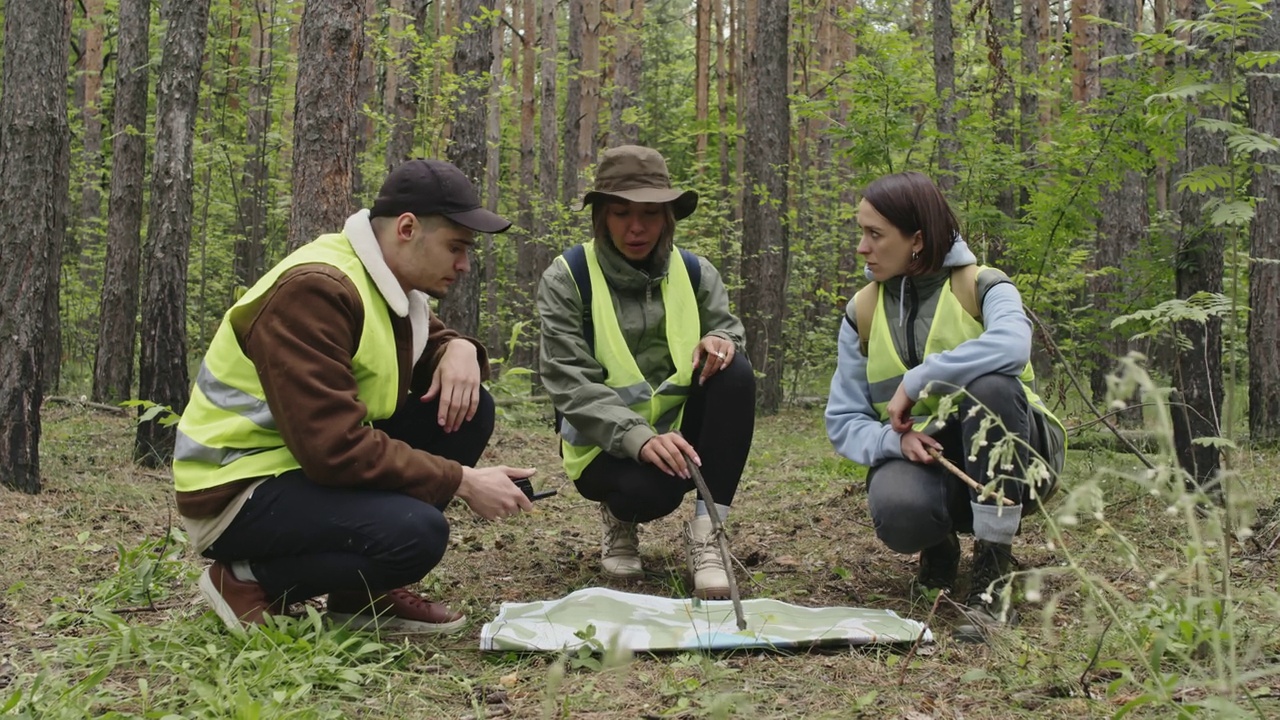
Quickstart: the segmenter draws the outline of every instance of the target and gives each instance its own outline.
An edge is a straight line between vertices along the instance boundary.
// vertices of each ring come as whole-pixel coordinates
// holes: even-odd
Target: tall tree
[[[523,33],[520,69],[521,106],[518,176],[521,182],[518,200],[520,233],[517,237],[517,251],[516,288],[519,317],[534,317],[532,294],[539,279],[543,247],[533,233],[535,225],[534,192],[538,186],[535,177],[536,154],[534,125],[536,117],[535,84],[535,57],[537,22],[535,0],[522,0]],[[526,338],[516,347],[513,362],[517,367],[534,368],[537,361],[536,346],[537,338]]]
[[[5,268],[0,284],[0,387],[0,485],[34,494],[41,489],[39,446],[41,428],[40,411],[44,387],[42,364],[47,291],[67,226],[68,211],[70,137],[68,124],[66,88],[71,19],[71,2],[44,0],[8,0],[4,5],[3,93],[0,97],[0,267]]]
[[[115,77],[112,160],[107,229],[107,248],[99,311],[99,330],[96,350],[92,396],[96,402],[119,402],[131,397],[137,333],[137,319],[146,150],[146,131],[148,88],[150,0],[120,0],[118,7],[117,66]]]
[[[1174,385],[1180,392],[1183,405],[1174,407],[1174,441],[1180,464],[1196,483],[1203,485],[1215,479],[1220,465],[1220,450],[1212,445],[1195,444],[1195,439],[1219,436],[1222,427],[1221,414],[1223,396],[1221,318],[1213,317],[1204,323],[1180,322],[1177,329],[1189,342],[1189,348],[1177,353],[1174,370]],[[1177,298],[1186,299],[1200,292],[1218,293],[1222,291],[1225,240],[1222,229],[1213,226],[1204,210],[1205,195],[1185,187],[1176,194],[1178,221],[1175,278]],[[1186,120],[1186,150],[1181,161],[1180,176],[1208,166],[1228,167],[1229,162],[1223,142],[1197,122],[1200,118],[1224,120],[1222,110],[1204,101]],[[1187,58],[1188,67],[1220,82],[1227,76],[1223,58],[1229,56],[1221,47],[1206,55]],[[1205,0],[1193,0],[1180,8],[1180,15],[1187,19],[1198,17],[1208,9]]]
[[[386,166],[388,170],[414,157],[415,134],[420,96],[418,81],[420,68],[418,47],[427,22],[430,3],[426,0],[392,0],[391,29],[391,42],[399,48],[398,54],[387,61],[384,104],[391,124],[391,130],[386,149]]]
[[[156,131],[146,252],[146,269],[142,302],[142,336],[139,372],[139,398],[182,412],[189,398],[189,377],[187,368],[186,285],[193,210],[193,149],[201,66],[209,20],[209,0],[165,0],[161,12],[166,30],[156,90]],[[154,420],[138,424],[134,456],[141,464],[157,467],[167,463],[172,456],[175,430]]]
[[[1079,102],[1087,102],[1098,96],[1099,76],[1097,70],[1098,25],[1085,19],[1090,16],[1098,16],[1098,0],[1071,0],[1072,62],[1073,73],[1072,78],[1073,99]]]
[[[696,0],[695,53],[695,132],[696,136],[695,155],[700,172],[706,160],[706,154],[709,146],[708,137],[709,100],[710,94],[710,68],[711,46],[712,0]]]
[[[501,100],[503,92],[503,52],[506,27],[504,22],[495,22],[491,35],[491,52],[490,79],[487,99],[486,152],[484,188],[486,208],[495,213],[498,209],[498,192],[501,173],[502,152],[501,141]],[[487,292],[483,293],[486,302],[485,310],[488,321],[487,346],[494,352],[501,347],[501,330],[497,276],[497,253],[493,235],[486,235],[482,246],[483,256],[481,272]]]
[[[585,0],[569,0],[569,16],[566,28],[566,50],[567,54],[565,100],[565,115],[563,141],[563,170],[561,190],[561,201],[566,207],[572,204],[580,192],[579,185],[580,170],[579,161],[579,148],[582,125],[582,80],[583,36],[585,21]]]
[[[937,154],[937,183],[944,192],[950,190],[956,183],[957,157],[959,145],[955,135],[957,127],[955,105],[955,70],[951,0],[931,0],[933,12],[933,24],[935,89],[938,99],[935,122],[938,135]]]
[[[988,7],[989,15],[988,57],[992,64],[993,119],[995,128],[995,141],[1012,158],[1016,157],[1018,149],[1015,143],[1015,118],[1016,92],[1014,81],[1006,64],[1005,50],[1013,46],[1016,0],[990,0]],[[994,265],[1002,265],[1006,248],[1006,235],[1017,213],[1018,194],[1013,179],[1001,180],[996,196],[996,206],[1007,219],[991,228],[987,244],[987,261]]]
[[[1041,132],[1040,116],[1041,94],[1037,91],[1036,80],[1041,77],[1041,68],[1044,61],[1043,48],[1047,34],[1049,6],[1047,0],[1021,0],[1021,75],[1019,103],[1020,148],[1023,158],[1024,172],[1030,171],[1038,161],[1033,151]],[[1030,199],[1030,186],[1024,182],[1021,186],[1019,205],[1025,205]]]
[[[600,39],[601,29],[601,3],[597,0],[572,0],[583,4],[583,13],[581,109],[582,119],[579,138],[577,166],[581,171],[595,164],[598,145],[601,77]],[[576,195],[581,195],[586,187],[580,179]]]
[[[783,355],[782,330],[785,313],[789,245],[785,221],[790,143],[789,75],[787,70],[789,13],[788,0],[759,0],[759,17],[747,61],[748,93],[745,133],[752,152],[746,154],[744,169],[745,204],[743,212],[743,241],[742,274],[745,279],[741,305],[748,352],[755,368],[764,374],[758,401],[763,411],[770,414],[780,409],[783,392]]]
[[[541,65],[540,69],[539,136],[538,174],[540,195],[540,211],[535,214],[535,233],[543,244],[551,233],[551,223],[554,218],[553,210],[557,203],[559,146],[557,108],[557,49],[556,0],[539,0],[539,40]]]
[[[1093,306],[1102,315],[1101,330],[1095,338],[1096,351],[1092,360],[1091,388],[1095,401],[1104,400],[1107,390],[1106,375],[1113,369],[1115,359],[1129,352],[1125,335],[1109,330],[1106,319],[1127,312],[1119,297],[1123,281],[1120,272],[1125,259],[1137,250],[1148,225],[1147,195],[1144,177],[1136,168],[1131,168],[1131,158],[1121,156],[1118,180],[1102,188],[1099,200],[1092,273],[1088,281],[1088,290]],[[1103,24],[1099,30],[1102,44],[1101,53],[1106,57],[1130,55],[1136,49],[1131,35],[1135,20],[1135,8],[1132,0],[1102,0],[1101,17],[1118,25]],[[1100,122],[1114,122],[1113,114],[1124,112],[1124,98],[1117,96],[1122,82],[1132,75],[1126,69],[1130,63],[1112,62],[1091,64],[1101,72],[1100,91],[1106,111]]]
[[[276,19],[276,0],[249,0],[250,55],[248,103],[245,110],[246,146],[238,203],[238,231],[234,246],[233,274],[237,286],[249,287],[255,283],[264,270],[267,222],[271,141],[274,118],[273,108],[275,77],[273,66]]]
[[[340,230],[353,207],[355,133],[359,122],[359,71],[364,45],[365,0],[308,0],[303,11],[299,57],[307,59],[299,64],[296,91],[296,113],[294,121],[293,195],[287,248],[293,250],[323,234]]]
[[[1249,421],[1250,437],[1256,444],[1280,444],[1280,353],[1275,352],[1276,338],[1280,336],[1280,173],[1275,169],[1280,163],[1280,153],[1273,152],[1261,159],[1262,163],[1254,176],[1251,194],[1258,198],[1255,217],[1251,229],[1251,264],[1249,272],[1250,309],[1248,333],[1249,361]],[[1280,138],[1280,77],[1258,73],[1248,77],[1249,119],[1253,130]],[[1273,5],[1258,34],[1250,40],[1250,49],[1262,52],[1280,48],[1280,9]]]
[[[371,180],[364,177],[360,161],[376,132],[374,118],[376,114],[386,109],[376,107],[381,98],[377,92],[377,73],[376,54],[372,48],[366,48],[362,39],[358,66],[355,91],[356,124],[353,134],[352,187],[353,199],[360,199],[376,189],[382,180],[381,174]],[[377,14],[377,0],[364,0],[364,6],[361,14],[363,30],[366,21],[372,24]],[[352,207],[360,206],[357,201]]]
[[[611,96],[609,138],[611,147],[624,144],[635,144],[639,142],[639,125],[633,120],[628,120],[627,111],[637,108],[642,71],[643,49],[642,34],[645,0],[617,0],[618,25],[616,39],[616,68],[613,92]]]
[[[448,158],[478,187],[482,186],[487,156],[486,140],[488,73],[491,63],[489,22],[482,19],[491,13],[491,0],[458,0],[459,25],[457,31],[460,36],[455,48],[454,67],[459,78],[460,88],[455,107],[468,109],[454,119],[451,142],[447,151]],[[463,275],[439,306],[440,315],[446,324],[464,334],[475,337],[479,334],[480,292],[483,267],[477,267],[477,254],[472,252],[473,268]]]

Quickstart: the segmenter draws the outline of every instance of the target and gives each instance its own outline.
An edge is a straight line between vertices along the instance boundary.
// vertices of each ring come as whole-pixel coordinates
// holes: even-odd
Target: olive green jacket
[[[541,320],[540,377],[555,407],[584,437],[614,456],[638,459],[639,451],[656,433],[646,420],[628,408],[613,390],[604,384],[605,373],[583,337],[582,304],[572,274],[563,262],[555,260],[542,276],[537,293],[537,307]],[[609,242],[596,242],[597,257],[609,286],[614,309],[624,338],[645,378],[656,388],[674,372],[674,362],[692,363],[694,358],[672,358],[666,343],[665,313],[660,286],[665,275],[668,252],[655,252],[651,264],[661,266],[657,272],[632,266]],[[739,353],[745,352],[743,323],[730,310],[728,293],[715,266],[700,256],[701,278],[696,294],[702,336],[716,336],[731,341]]]

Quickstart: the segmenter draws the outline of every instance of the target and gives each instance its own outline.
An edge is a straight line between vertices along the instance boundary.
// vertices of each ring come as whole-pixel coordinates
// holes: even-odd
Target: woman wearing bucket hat
[[[603,153],[593,189],[584,196],[582,208],[590,207],[594,240],[567,250],[544,273],[536,297],[542,325],[540,373],[557,411],[565,471],[584,497],[598,502],[604,529],[602,568],[607,575],[633,578],[643,573],[636,525],[674,513],[693,486],[687,462],[698,464],[722,518],[728,515],[750,447],[754,424],[755,389],[753,372],[744,351],[742,322],[730,312],[727,290],[711,262],[674,246],[675,224],[696,210],[698,194],[672,188],[665,161],[656,150],[638,146],[620,146]],[[686,546],[696,596],[706,599],[728,599],[728,573],[718,552],[704,499],[698,498],[692,520],[685,525]]]

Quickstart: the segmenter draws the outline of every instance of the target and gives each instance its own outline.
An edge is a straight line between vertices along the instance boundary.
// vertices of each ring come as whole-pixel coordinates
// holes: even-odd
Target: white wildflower
[[[1073,514],[1066,514],[1058,516],[1059,523],[1065,526],[1075,526],[1079,524],[1078,518]]]
[[[1032,589],[1033,588],[1028,588],[1025,593],[1026,600],[1033,603],[1037,603],[1041,601],[1041,593],[1038,588]]]

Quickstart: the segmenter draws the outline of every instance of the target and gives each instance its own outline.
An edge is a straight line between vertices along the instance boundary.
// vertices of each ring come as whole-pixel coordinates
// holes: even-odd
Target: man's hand
[[[691,477],[685,458],[686,453],[700,467],[701,461],[691,444],[677,432],[668,432],[651,438],[642,448],[639,455],[640,460],[654,465],[667,474],[687,479]]]
[[[888,419],[894,430],[900,433],[906,433],[913,428],[911,412],[916,400],[909,397],[903,384],[900,383],[894,395],[886,407]]]
[[[934,458],[929,453],[930,448],[942,452],[942,446],[935,439],[928,435],[914,430],[910,430],[901,436],[901,448],[904,458],[913,462],[928,464],[935,462]]]
[[[693,367],[696,372],[700,363],[702,363],[702,369],[698,379],[699,386],[719,371],[729,366],[733,359],[735,352],[735,347],[733,343],[720,337],[708,335],[702,338],[695,348],[693,358]]]
[[[532,503],[512,480],[526,477],[535,473],[534,468],[513,468],[505,466],[490,467],[477,469],[464,466],[462,481],[455,495],[461,499],[479,516],[490,521],[508,517],[533,508]]]
[[[479,405],[480,373],[475,346],[469,340],[455,339],[445,344],[445,350],[433,374],[431,386],[421,398],[422,403],[440,397],[438,423],[446,433],[456,431],[463,423],[472,419]]]

